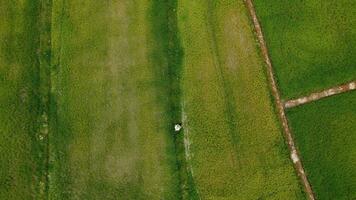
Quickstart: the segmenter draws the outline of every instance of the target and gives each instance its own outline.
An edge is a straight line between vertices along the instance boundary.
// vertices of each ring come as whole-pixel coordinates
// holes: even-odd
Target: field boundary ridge
[[[328,97],[343,93],[348,92],[355,90],[356,90],[356,80],[350,82],[325,89],[321,91],[312,93],[306,96],[303,96],[295,99],[291,99],[284,102],[284,106],[286,109],[291,108],[305,104],[322,99]]]

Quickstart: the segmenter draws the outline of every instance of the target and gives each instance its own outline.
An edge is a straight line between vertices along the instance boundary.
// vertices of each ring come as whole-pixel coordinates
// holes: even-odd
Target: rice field
[[[289,156],[267,77],[264,63],[250,17],[243,1],[227,0],[195,0],[112,0],[108,1],[64,0],[22,0],[18,1],[0,0],[0,133],[0,198],[5,200],[134,199],[232,200],[241,199],[307,199]],[[346,0],[334,3],[328,1],[320,5],[310,0],[300,3],[292,1],[287,9],[283,2],[264,2],[256,0],[257,13],[261,19],[283,97],[289,98],[354,78],[353,57],[353,41],[345,42],[354,36],[351,6]],[[345,94],[292,109],[287,113],[311,183],[318,199],[354,199],[353,139],[354,115],[353,103],[356,94]],[[323,36],[315,30],[328,30],[332,24],[338,24]],[[332,18],[323,19],[331,8],[336,8]],[[320,8],[315,14],[316,18],[309,18],[313,9]],[[281,17],[280,8],[285,9],[288,17]],[[175,124],[182,124],[182,130],[174,131]],[[289,27],[293,21],[299,21],[295,27]],[[321,24],[305,29],[316,22]],[[338,45],[330,42],[336,40]]]
[[[289,160],[286,146],[272,105],[262,59],[258,52],[258,47],[255,41],[252,28],[248,16],[247,11],[242,2],[230,1],[215,1],[181,1],[178,5],[179,26],[184,50],[183,67],[183,106],[185,121],[185,134],[189,144],[189,159],[196,190],[201,199],[304,199],[292,165]]]
[[[356,133],[356,117],[355,110],[356,92],[350,92],[318,101],[299,107],[289,110],[287,114],[290,120],[290,124],[292,129],[303,160],[306,172],[313,187],[317,199],[352,199],[356,198],[356,186],[355,182],[356,178],[355,160],[356,156]]]
[[[53,93],[56,109],[52,140],[50,144],[52,153],[49,188],[49,199],[171,199],[180,198],[180,176],[176,161],[176,151],[171,125],[172,117],[169,111],[170,106],[169,91],[165,86],[171,80],[163,76],[168,70],[168,64],[165,52],[168,39],[164,30],[157,30],[167,24],[156,19],[159,17],[165,20],[166,16],[155,16],[154,9],[158,6],[167,10],[168,5],[143,0],[141,1],[130,1],[100,2],[76,1],[56,2],[53,6],[54,11],[52,39],[53,49],[53,57],[52,61],[54,82]],[[157,34],[162,34],[162,41],[156,40]]]
[[[47,167],[45,164],[45,144],[41,141],[38,133],[40,128],[39,121],[41,120],[40,115],[43,109],[39,95],[41,88],[40,68],[42,61],[42,54],[39,50],[41,46],[40,39],[40,32],[41,26],[37,23],[41,6],[38,1],[21,1],[17,2],[9,1],[1,1],[0,6],[0,16],[2,20],[0,24],[0,135],[0,199],[40,199],[45,191],[45,189],[42,184],[45,180],[44,172]]]
[[[259,18],[269,51],[281,92],[282,97],[287,99],[294,98],[350,81],[355,79],[356,75],[355,59],[356,51],[356,40],[354,39],[356,35],[356,11],[355,13],[356,5],[355,1],[349,0],[341,0],[337,1],[329,0],[311,0],[301,1],[297,0],[287,1],[275,1],[255,0],[256,12]]]

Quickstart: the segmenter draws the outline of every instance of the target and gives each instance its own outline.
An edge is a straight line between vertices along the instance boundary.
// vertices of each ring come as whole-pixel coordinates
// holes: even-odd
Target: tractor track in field
[[[289,127],[287,118],[285,114],[284,105],[282,102],[275,78],[273,69],[271,61],[269,56],[267,47],[265,42],[260,24],[258,20],[252,0],[244,0],[250,16],[252,20],[255,31],[263,57],[267,67],[268,78],[272,93],[273,97],[274,97],[278,115],[281,121],[286,141],[287,141],[290,154],[292,160],[295,168],[307,195],[310,200],[315,200],[315,196],[310,184],[305,173],[305,171],[301,161],[299,158],[299,153],[296,148],[294,140],[291,131]]]
[[[185,161],[185,166],[187,171],[188,179],[188,183],[192,189],[192,195],[189,197],[193,197],[193,199],[196,199],[201,200],[200,192],[196,186],[196,185],[192,164],[193,153],[191,151],[191,146],[192,142],[190,138],[189,129],[189,123],[187,120],[187,116],[185,112],[185,103],[183,99],[181,106],[182,110],[181,114],[182,122],[184,126],[183,135],[184,152],[186,163]],[[187,198],[182,198],[185,199],[189,199]],[[184,94],[183,97],[184,99]],[[190,185],[189,183],[190,180]]]
[[[210,38],[210,51],[212,55],[213,64],[218,74],[217,75],[218,81],[220,82],[223,93],[224,99],[226,117],[228,120],[229,136],[231,139],[231,144],[233,148],[232,153],[231,151],[232,157],[232,161],[235,165],[237,162],[236,158],[237,152],[236,153],[237,146],[236,146],[238,139],[234,133],[236,124],[236,109],[234,104],[235,100],[231,87],[230,87],[227,78],[226,80],[226,75],[222,67],[221,57],[219,53],[219,48],[217,40],[216,29],[214,26],[215,13],[211,10],[213,10],[212,6],[212,2],[209,0],[208,3],[208,9],[209,13],[207,13],[206,18],[206,25],[208,29],[208,33]]]
[[[284,102],[284,106],[287,110],[287,108],[291,108],[305,104],[322,99],[328,97],[347,92],[351,91],[356,90],[356,80],[349,82],[341,85],[335,86],[331,88],[326,89],[322,91],[312,93],[306,96],[300,97],[295,99],[291,99]]]

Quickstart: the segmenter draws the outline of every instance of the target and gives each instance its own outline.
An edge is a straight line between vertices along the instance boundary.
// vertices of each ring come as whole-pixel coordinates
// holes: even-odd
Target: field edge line
[[[289,127],[287,118],[285,114],[284,106],[281,100],[280,93],[277,86],[272,65],[262,31],[261,26],[258,20],[254,6],[252,0],[244,0],[246,6],[249,12],[250,17],[253,23],[255,33],[257,37],[259,43],[260,49],[267,67],[267,73],[270,86],[274,100],[275,105],[277,109],[278,115],[282,124],[283,130],[288,146],[290,153],[290,157],[296,170],[302,184],[307,195],[310,200],[315,200],[315,196],[310,184],[305,173],[304,168],[300,159],[299,153],[295,146],[295,143],[291,131]]]
[[[356,80],[353,80],[353,81],[335,86],[330,88],[325,89],[321,91],[311,93],[308,95],[285,101],[284,104],[285,109],[287,109],[299,106],[305,104],[320,100],[321,99],[325,98],[344,93],[349,92],[356,90]]]

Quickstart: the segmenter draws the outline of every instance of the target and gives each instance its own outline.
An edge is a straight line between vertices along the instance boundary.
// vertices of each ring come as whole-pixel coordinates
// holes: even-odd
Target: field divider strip
[[[284,102],[284,106],[287,110],[287,108],[291,108],[305,104],[322,99],[328,97],[347,92],[351,91],[356,90],[356,80],[349,82],[341,85],[335,86],[331,88],[326,89],[322,91],[318,92],[311,93],[310,95],[305,96],[294,99],[288,100]]]
[[[313,191],[305,173],[304,168],[300,159],[299,153],[295,146],[295,143],[291,131],[289,127],[287,118],[285,114],[284,106],[281,100],[279,91],[276,83],[273,69],[266,44],[263,35],[261,27],[256,14],[254,6],[252,0],[244,0],[245,4],[248,9],[251,19],[252,17],[253,24],[258,40],[262,55],[267,66],[267,70],[268,78],[275,101],[276,106],[280,120],[281,120],[285,138],[287,141],[290,152],[290,156],[298,175],[300,178],[302,184],[307,195],[310,200],[315,200],[315,197]]]

